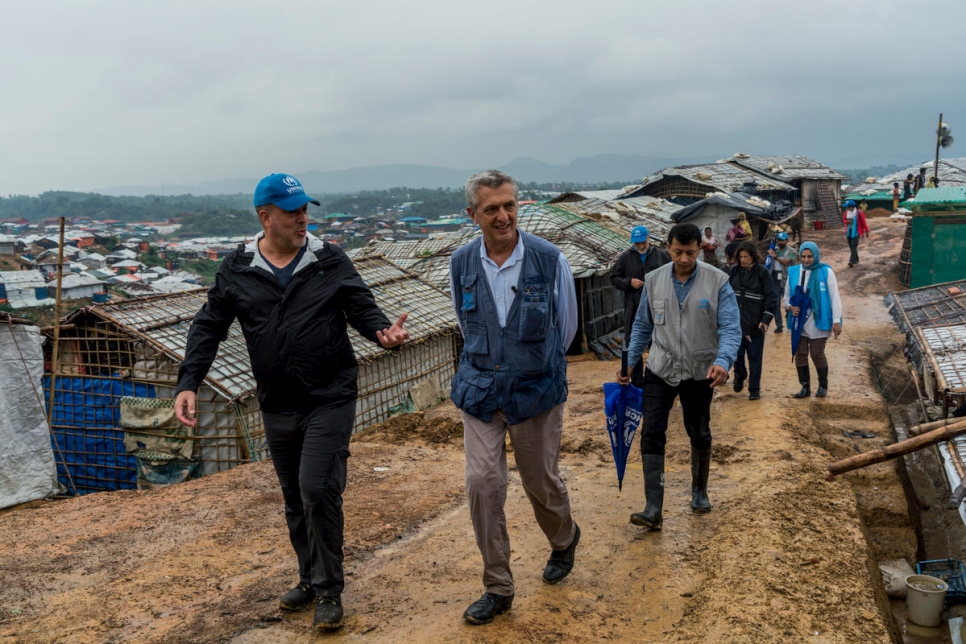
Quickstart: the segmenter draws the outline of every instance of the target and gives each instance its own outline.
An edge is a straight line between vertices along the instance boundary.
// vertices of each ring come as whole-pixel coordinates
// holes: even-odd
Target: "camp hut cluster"
[[[619,354],[622,328],[623,294],[615,289],[608,278],[614,260],[629,247],[630,230],[637,225],[646,225],[652,233],[655,243],[662,245],[671,226],[666,216],[675,206],[661,200],[649,198],[642,203],[611,201],[569,193],[567,197],[552,203],[523,205],[518,214],[518,228],[548,240],[558,246],[570,263],[577,288],[578,306],[578,333],[567,353],[578,354],[592,350],[600,356]],[[365,257],[384,257],[416,273],[436,287],[449,291],[449,258],[456,249],[478,237],[479,229],[464,229],[430,239],[374,242],[351,253],[358,260]],[[655,204],[648,208],[643,203]],[[455,314],[449,312],[455,322]]]
[[[204,289],[88,307],[69,315],[59,330],[58,342],[48,350],[57,354],[52,376],[54,399],[51,432],[61,451],[57,453],[60,482],[74,494],[172,483],[192,476],[206,475],[269,456],[244,337],[237,322],[232,327],[198,393],[197,425],[191,433],[175,422],[166,435],[143,429],[144,418],[169,424],[177,377],[192,319],[207,299]],[[411,341],[397,351],[386,351],[350,330],[350,337],[360,364],[356,431],[387,419],[391,413],[424,407],[441,397],[455,370],[457,332],[447,295],[381,258],[371,258],[355,263],[381,307],[390,318],[408,310]]]
[[[931,159],[920,164],[879,178],[870,177],[860,182],[855,183],[844,188],[845,198],[851,198],[857,202],[865,201],[870,209],[878,207],[892,209],[892,192],[895,182],[902,191],[904,181],[908,175],[918,176],[921,169],[926,169],[926,177],[934,177],[936,173],[936,161]],[[966,158],[939,159],[938,175],[940,182],[938,187],[966,187]]]

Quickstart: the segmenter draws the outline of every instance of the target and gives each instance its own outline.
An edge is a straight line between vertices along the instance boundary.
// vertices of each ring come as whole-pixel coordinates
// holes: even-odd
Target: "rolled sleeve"
[[[735,294],[730,284],[727,282],[719,289],[717,313],[719,354],[713,363],[720,366],[729,371],[735,361],[742,337],[740,322],[740,314]]]
[[[640,359],[652,336],[654,326],[648,303],[646,284],[640,290],[641,298],[632,327],[630,340],[627,346],[628,352],[628,370],[632,370]]]

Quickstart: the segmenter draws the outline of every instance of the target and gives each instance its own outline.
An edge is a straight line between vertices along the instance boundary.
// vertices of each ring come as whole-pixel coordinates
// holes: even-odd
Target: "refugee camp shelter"
[[[677,210],[672,217],[673,223],[690,223],[695,225],[703,232],[705,227],[711,227],[714,234],[724,244],[725,236],[740,212],[745,212],[753,231],[758,231],[760,220],[764,219],[767,224],[766,210],[768,203],[758,197],[739,192],[731,193],[716,192],[709,197]],[[756,234],[755,240],[763,237]]]
[[[4,302],[14,309],[42,306],[54,304],[55,300],[48,296],[48,285],[41,271],[36,270],[8,271],[0,271],[0,302]]]
[[[739,153],[729,159],[730,163],[755,171],[762,175],[777,178],[793,186],[795,191],[794,203],[802,205],[805,222],[823,221],[826,227],[841,227],[842,182],[848,180],[846,176],[810,158],[801,155],[783,156],[751,156]]]
[[[5,312],[0,312],[0,443],[3,447],[0,451],[0,509],[53,495],[59,491],[42,387],[44,359],[42,344],[44,340],[39,329],[28,321]]]
[[[910,259],[911,269],[910,286],[914,288],[953,280],[966,279],[966,186],[943,187],[921,189],[913,199],[903,202],[903,206],[912,210]]]
[[[145,456],[132,449],[132,431],[123,414],[132,405],[164,407],[173,399],[191,320],[207,299],[204,288],[186,292],[146,297],[83,308],[68,316],[61,327],[54,381],[53,435],[61,448],[57,463],[61,482],[77,494],[175,482],[193,476],[208,475],[269,456],[246,346],[239,324],[233,324],[202,386],[198,389],[197,426],[188,434],[178,434],[175,440],[190,444],[173,454],[159,454],[157,449]],[[406,325],[412,339],[398,351],[387,351],[350,330],[350,338],[359,363],[359,393],[355,431],[387,419],[391,413],[420,407],[419,401],[441,396],[455,371],[457,331],[448,296],[381,258],[372,258],[355,263],[383,311],[393,320],[406,310],[410,315]]]
[[[655,174],[645,178],[641,185],[627,193],[626,197],[648,196],[669,199],[682,206],[707,197],[713,192],[735,193],[748,186],[755,186],[756,194],[762,198],[772,202],[780,200],[793,201],[796,189],[789,183],[780,178],[766,175],[751,169],[733,163],[720,162],[714,163],[667,168]]]
[[[863,181],[849,186],[845,189],[846,197],[858,201],[858,198],[887,201],[891,204],[893,183],[898,183],[901,191],[903,182],[907,175],[918,176],[920,168],[927,168],[926,177],[934,177],[936,165],[934,158],[920,164],[882,177],[867,183]],[[960,158],[939,159],[939,171],[940,187],[949,187],[966,186],[966,157]]]

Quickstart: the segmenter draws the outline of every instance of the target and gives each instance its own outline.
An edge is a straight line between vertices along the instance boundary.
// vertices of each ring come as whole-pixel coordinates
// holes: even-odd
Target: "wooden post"
[[[940,112],[939,119],[939,123],[937,127],[936,153],[935,157],[934,178],[934,182],[938,177],[938,170],[939,156],[941,136],[942,120],[943,116]]]
[[[836,475],[895,458],[943,441],[947,441],[966,433],[966,418],[959,421],[921,435],[868,452],[831,463],[828,467],[830,481]]]

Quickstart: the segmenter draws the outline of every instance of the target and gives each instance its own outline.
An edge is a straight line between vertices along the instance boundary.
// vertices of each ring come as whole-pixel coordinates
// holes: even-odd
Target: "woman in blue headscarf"
[[[788,275],[783,296],[783,304],[788,310],[790,316],[800,314],[800,308],[790,306],[790,297],[795,291],[796,286],[800,285],[809,298],[810,304],[802,330],[800,342],[794,359],[802,388],[794,397],[802,399],[811,395],[808,359],[810,355],[818,375],[817,397],[826,397],[828,387],[828,362],[824,352],[829,336],[837,338],[842,331],[842,306],[835,275],[831,268],[820,261],[820,251],[815,243],[809,241],[801,244],[799,251],[801,265],[788,267]]]

